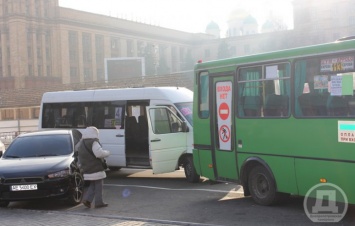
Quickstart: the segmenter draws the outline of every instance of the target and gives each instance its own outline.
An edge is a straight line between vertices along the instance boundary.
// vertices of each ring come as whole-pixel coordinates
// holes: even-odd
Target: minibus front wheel
[[[190,155],[186,157],[183,164],[185,175],[188,182],[195,183],[199,182],[200,178],[200,176],[196,171],[193,163],[193,159],[191,155]]]

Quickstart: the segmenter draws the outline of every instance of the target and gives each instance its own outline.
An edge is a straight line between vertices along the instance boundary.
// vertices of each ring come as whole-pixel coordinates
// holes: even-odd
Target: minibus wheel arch
[[[188,153],[183,154],[185,155],[180,156],[178,163],[178,166],[182,166],[184,169],[184,171],[187,181],[191,183],[196,183],[200,181],[200,175],[197,173],[193,163],[193,155]]]

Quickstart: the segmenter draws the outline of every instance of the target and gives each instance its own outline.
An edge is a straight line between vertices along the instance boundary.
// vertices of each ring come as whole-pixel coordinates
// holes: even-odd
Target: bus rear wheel
[[[252,198],[258,204],[266,206],[274,204],[278,201],[279,197],[279,195],[276,190],[276,184],[273,178],[269,172],[266,168],[260,165],[256,166],[250,171],[248,179],[248,184]]]
[[[200,178],[200,175],[198,174],[197,173],[194,166],[192,156],[187,156],[185,160],[183,165],[186,178],[188,182],[195,183],[199,182]]]

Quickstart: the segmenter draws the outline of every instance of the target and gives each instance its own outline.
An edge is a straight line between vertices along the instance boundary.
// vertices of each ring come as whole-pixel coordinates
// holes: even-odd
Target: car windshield
[[[56,156],[67,155],[73,152],[72,143],[69,135],[40,135],[36,136],[29,136],[19,137],[15,139],[5,152],[3,158],[22,158],[31,157],[52,156]]]
[[[181,113],[187,120],[190,124],[191,125],[193,125],[192,120],[192,106],[193,106],[192,102],[187,102],[183,103],[175,103],[175,105]]]

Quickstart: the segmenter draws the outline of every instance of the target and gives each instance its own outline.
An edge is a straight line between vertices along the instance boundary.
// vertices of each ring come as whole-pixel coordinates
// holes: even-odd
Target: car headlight
[[[64,169],[66,170],[62,170],[48,175],[48,178],[58,178],[65,177],[69,175],[69,169]]]

